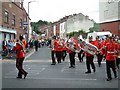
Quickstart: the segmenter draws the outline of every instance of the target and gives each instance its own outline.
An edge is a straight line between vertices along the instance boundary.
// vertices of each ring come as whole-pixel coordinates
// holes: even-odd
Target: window
[[[22,9],[22,6],[23,0],[20,0],[20,6]]]
[[[6,10],[5,13],[5,19],[4,19],[7,24],[9,20],[8,21],[9,17],[9,14]]]
[[[13,15],[12,18],[12,25],[15,26],[15,15]]]
[[[22,28],[22,19],[20,19],[20,28]]]

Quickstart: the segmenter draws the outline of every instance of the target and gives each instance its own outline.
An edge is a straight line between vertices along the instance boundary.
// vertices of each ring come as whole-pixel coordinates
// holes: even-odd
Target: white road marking
[[[53,78],[41,77],[42,78],[36,77],[29,77],[29,76],[25,79],[37,79],[38,81],[38,79],[51,80],[66,80],[79,81],[96,81],[98,79],[94,78],[84,79],[83,78],[79,79],[81,78]],[[14,78],[15,80],[15,77],[10,76],[12,77],[8,76],[10,77],[6,76],[3,78],[8,78],[13,79]]]

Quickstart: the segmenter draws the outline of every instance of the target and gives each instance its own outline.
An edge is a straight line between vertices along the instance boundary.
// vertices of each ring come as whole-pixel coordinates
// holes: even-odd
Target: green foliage
[[[43,34],[39,31],[39,27],[42,25],[48,25],[52,23],[50,22],[40,20],[37,22],[32,22],[30,23],[33,31],[34,31],[38,34],[40,35]]]
[[[89,33],[92,32],[97,31],[95,32],[99,31],[99,24],[95,23],[94,22],[94,27],[88,29],[90,30]]]
[[[85,31],[81,29],[82,30],[80,30],[77,32],[73,31],[75,32],[71,32],[66,35],[69,36],[69,37],[77,35],[77,36],[82,35],[85,37],[86,37],[86,32]]]

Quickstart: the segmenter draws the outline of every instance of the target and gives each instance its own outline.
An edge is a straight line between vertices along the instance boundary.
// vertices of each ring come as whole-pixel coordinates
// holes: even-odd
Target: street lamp
[[[29,29],[29,4],[33,2],[39,2],[37,1],[29,1],[28,4],[28,42],[30,38],[29,36],[30,32],[29,31],[30,27]]]

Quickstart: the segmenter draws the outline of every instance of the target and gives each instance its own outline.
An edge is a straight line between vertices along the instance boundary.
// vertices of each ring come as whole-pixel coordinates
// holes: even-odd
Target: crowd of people
[[[93,45],[98,49],[96,53],[95,54],[95,55],[90,54],[90,53],[84,51],[84,46],[79,43],[78,44],[78,40],[75,40],[73,36],[68,39],[66,39],[54,36],[52,37],[51,46],[51,52],[52,64],[50,65],[56,65],[58,62],[58,64],[62,62],[63,61],[65,61],[65,58],[68,52],[69,56],[70,64],[69,68],[75,68],[75,55],[78,54],[78,58],[80,62],[83,62],[83,57],[86,57],[86,65],[87,71],[84,73],[88,74],[92,72],[91,69],[92,67],[93,72],[96,72],[96,68],[94,62],[94,56],[96,55],[97,56],[98,66],[101,67],[101,64],[102,60],[106,60],[106,65],[107,79],[105,80],[109,81],[112,80],[111,69],[111,67],[114,74],[114,77],[117,78],[117,73],[116,69],[119,69],[120,59],[120,38],[114,35],[110,36],[106,36],[106,39],[104,39],[100,40],[98,35],[96,38],[96,40],[93,40],[92,36],[89,37],[89,43]]]
[[[9,40],[4,39],[2,42],[2,56],[9,58],[14,58],[15,52],[12,51],[12,49],[16,44],[16,42],[20,41],[15,39]],[[40,40],[36,38],[37,39],[30,39],[28,43],[27,43],[25,38],[23,41],[23,42],[25,46],[26,52],[28,48],[29,49],[35,48],[35,51],[38,51],[38,48],[45,46],[49,46],[50,42],[50,40],[43,40],[45,39]]]
[[[7,58],[12,58],[15,53],[16,52],[12,51],[12,49],[15,45],[16,47],[16,42],[20,41],[18,40],[14,40],[16,39],[6,41],[8,40],[4,39],[4,41],[2,43],[2,56],[9,57]],[[25,39],[24,38],[23,42],[25,46],[26,49],[27,44]]]

